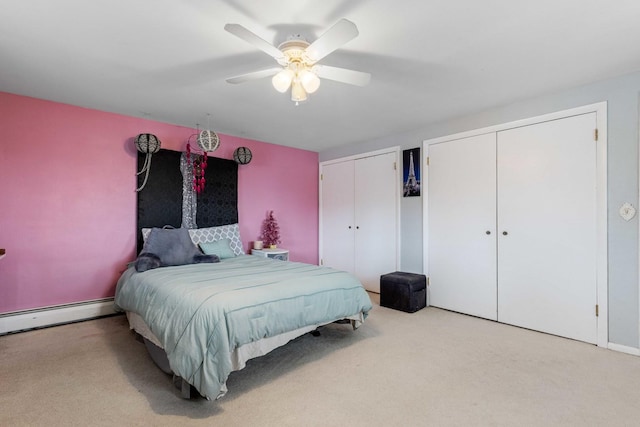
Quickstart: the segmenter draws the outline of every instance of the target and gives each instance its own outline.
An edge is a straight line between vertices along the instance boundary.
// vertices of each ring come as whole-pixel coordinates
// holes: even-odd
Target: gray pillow
[[[203,255],[191,239],[187,229],[183,228],[169,229],[153,228],[150,233],[136,262],[135,266],[137,271],[140,272],[159,267],[183,265],[188,264],[204,262],[218,262],[220,258],[213,256]]]

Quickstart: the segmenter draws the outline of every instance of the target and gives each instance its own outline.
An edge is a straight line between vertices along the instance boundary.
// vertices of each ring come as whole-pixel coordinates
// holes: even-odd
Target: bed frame
[[[131,328],[136,332],[137,339],[144,344],[150,356],[154,362],[162,371],[173,376],[173,382],[175,386],[181,390],[181,397],[185,399],[190,399],[197,391],[189,382],[175,374],[171,369],[167,356],[158,339],[153,334],[140,316],[131,312],[126,313]],[[264,355],[296,338],[310,332],[314,336],[320,336],[320,332],[316,326],[310,326],[268,338],[264,338],[258,342],[254,342],[246,344],[235,349],[232,354],[232,359],[234,363],[234,372],[245,367],[248,360]],[[357,317],[340,320],[336,323],[350,323],[354,331],[362,323],[362,319]]]
[[[137,253],[143,248],[142,228],[171,226],[179,229],[182,224],[183,177],[179,167],[182,152],[162,149],[153,156],[150,170],[145,187],[137,193]],[[238,222],[238,212],[237,201],[238,189],[237,178],[238,166],[235,161],[209,157],[205,175],[206,185],[204,192],[197,196],[197,205],[196,220],[199,228],[226,225]],[[160,342],[148,327],[142,318],[134,313],[126,312],[130,326],[136,333],[139,340],[143,342],[152,359],[161,370],[173,376],[174,385],[181,389],[181,396],[186,399],[191,398],[193,387],[185,380],[174,374],[170,368],[168,358]],[[316,326],[309,326],[279,335],[243,345],[234,350],[231,356],[235,370],[243,369],[249,359],[263,355],[295,338],[310,332],[315,336],[320,335]],[[351,323],[355,330],[365,320],[357,315],[337,322]],[[146,155],[138,153],[138,171],[142,168]],[[141,173],[138,177],[138,187],[143,184],[144,177]]]
[[[180,168],[180,163],[183,152],[172,150],[161,149],[153,155],[149,174],[144,188],[137,193],[137,218],[136,225],[137,247],[136,254],[143,248],[142,228],[171,226],[178,229],[182,224],[183,178]],[[238,222],[237,196],[238,192],[237,178],[238,166],[235,161],[208,156],[205,174],[206,183],[204,192],[198,195],[196,218],[199,227],[208,227],[232,224]],[[141,318],[139,323],[132,322],[130,313],[127,313],[131,326],[145,345],[152,359],[161,370],[174,376],[174,384],[179,384],[183,398],[191,398],[191,385],[185,380],[177,376],[171,371],[166,353]],[[137,162],[138,170],[142,170],[146,154],[138,153]],[[137,183],[138,189],[143,183],[145,174],[139,174]]]

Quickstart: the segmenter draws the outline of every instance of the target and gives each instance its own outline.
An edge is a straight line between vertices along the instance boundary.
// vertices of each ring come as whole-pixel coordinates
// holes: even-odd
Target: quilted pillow
[[[239,225],[237,223],[227,225],[194,229],[189,229],[189,234],[194,244],[198,245],[201,243],[208,243],[223,239],[228,238],[230,242],[229,244],[231,249],[236,256],[244,254],[242,243],[239,231]],[[143,240],[146,241],[152,228],[143,228],[142,231]]]
[[[211,255],[203,255],[191,240],[187,229],[182,228],[174,229],[168,229],[154,228],[151,229],[140,254],[135,264],[136,270],[140,272],[155,268],[166,266],[172,266],[197,263],[202,262],[219,262],[219,257]]]
[[[208,243],[200,243],[199,246],[204,254],[217,255],[221,259],[232,258],[236,256],[232,250],[230,246],[230,239],[226,238],[212,242]]]

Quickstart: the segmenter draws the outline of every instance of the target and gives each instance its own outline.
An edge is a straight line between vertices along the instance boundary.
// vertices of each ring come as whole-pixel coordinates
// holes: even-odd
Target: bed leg
[[[312,336],[317,337],[321,335],[320,331],[317,329],[314,330],[310,332]]]
[[[181,380],[181,397],[185,399],[190,399],[191,397],[191,386],[186,380],[182,379]]]
[[[191,386],[187,381],[180,377],[174,374],[173,377],[173,382],[176,387],[176,388],[180,388],[181,392],[181,397],[185,399],[190,399],[191,397]]]
[[[353,329],[354,330],[355,330],[360,326],[362,322],[355,320],[351,320],[351,325]]]

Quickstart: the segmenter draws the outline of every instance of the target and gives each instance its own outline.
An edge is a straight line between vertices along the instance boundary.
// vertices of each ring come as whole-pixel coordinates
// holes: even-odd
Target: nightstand
[[[268,258],[280,260],[284,261],[288,261],[289,255],[289,251],[285,249],[273,249],[265,248],[263,249],[252,249],[251,252],[252,255],[260,256]]]

